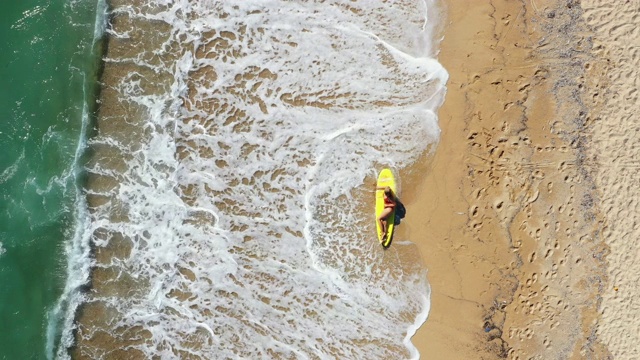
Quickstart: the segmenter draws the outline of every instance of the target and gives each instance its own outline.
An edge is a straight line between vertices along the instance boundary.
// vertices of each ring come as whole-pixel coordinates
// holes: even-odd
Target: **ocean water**
[[[442,100],[447,74],[435,59],[433,32],[439,21],[435,5],[428,1],[140,1],[110,1],[108,39],[96,119],[91,122],[94,42],[103,14],[101,3],[69,2],[15,5],[5,39],[25,38],[3,64],[12,84],[25,85],[22,97],[15,87],[5,94],[8,122],[1,138],[14,155],[2,158],[3,223],[2,234],[2,312],[12,331],[0,340],[6,358],[287,358],[417,358],[410,338],[429,311],[429,289],[425,269],[412,243],[425,239],[396,239],[389,250],[382,250],[375,237],[372,183],[383,165],[402,173],[425,154],[440,136],[435,112]]]
[[[0,76],[2,83],[0,90],[0,185],[0,332],[0,359],[46,359],[48,350],[60,331],[54,311],[65,286],[67,261],[65,247],[70,241],[76,226],[77,176],[78,172],[77,159],[86,113],[86,89],[90,86],[95,57],[92,53],[96,10],[96,2],[26,0],[2,2],[0,9]]]

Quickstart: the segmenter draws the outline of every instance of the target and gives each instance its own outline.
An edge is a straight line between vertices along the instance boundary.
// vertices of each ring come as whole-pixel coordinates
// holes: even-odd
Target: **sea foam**
[[[74,297],[83,301],[75,326],[67,322],[62,349],[70,345],[72,327],[78,327],[76,355],[103,356],[119,351],[145,358],[414,358],[419,355],[408,339],[427,316],[429,289],[424,266],[411,242],[400,241],[384,252],[375,237],[372,212],[373,192],[368,184],[383,165],[399,170],[413,164],[439,136],[435,111],[442,101],[447,74],[433,56],[431,7],[422,1],[387,2],[185,1],[148,1],[136,6],[117,6],[111,10],[110,36],[97,134],[88,143],[94,157],[86,166],[90,175],[87,189],[89,219],[77,238],[89,233],[93,249],[91,292]]]

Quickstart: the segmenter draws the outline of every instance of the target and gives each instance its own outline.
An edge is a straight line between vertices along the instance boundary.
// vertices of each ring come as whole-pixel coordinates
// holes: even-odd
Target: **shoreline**
[[[139,66],[131,59],[143,46],[160,42],[159,38],[143,38],[144,33],[161,25],[133,16],[119,9],[125,5],[111,2],[111,30],[116,34],[129,34],[125,37],[107,36],[101,80],[100,102],[91,143],[91,155],[88,160],[87,168],[96,170],[87,174],[87,201],[91,212],[102,210],[109,221],[128,222],[127,206],[119,203],[116,192],[119,176],[125,172],[126,161],[132,157],[125,149],[136,149],[138,139],[132,139],[130,134],[145,134],[140,127],[144,109],[136,103],[123,100],[119,93],[118,84],[127,83],[129,74],[135,70],[136,78],[140,80],[140,92],[152,93],[161,88],[169,88],[172,74],[154,73],[148,68]],[[152,330],[139,326],[113,326],[123,322],[125,316],[111,299],[146,298],[150,283],[144,277],[132,277],[126,272],[132,255],[136,252],[136,241],[145,241],[135,237],[129,237],[121,231],[106,226],[96,228],[92,234],[92,266],[89,283],[86,288],[86,300],[76,310],[74,336],[75,344],[67,350],[73,359],[92,358],[96,356],[108,358],[145,358],[141,345],[153,340]],[[201,339],[208,339],[211,333],[221,338],[223,331],[218,327],[205,331],[199,331],[193,335],[196,349]],[[192,293],[179,289],[171,289],[165,298],[186,302],[192,297]],[[182,158],[190,151],[196,152],[195,143],[185,141],[177,147],[176,157]],[[210,67],[203,67],[190,76],[203,80],[216,76]],[[187,268],[179,267],[177,272],[193,284],[199,279]],[[213,103],[192,101],[188,103],[205,109]],[[416,264],[417,256],[406,251],[401,253],[412,259],[406,263]],[[194,201],[191,195],[192,188],[182,189],[187,198],[184,202]],[[211,317],[211,308],[200,308],[204,316]],[[248,72],[247,77],[265,76],[256,71],[256,75]],[[202,51],[195,56],[207,57],[209,53]],[[181,120],[204,121],[199,118]],[[212,46],[223,40],[211,41]],[[163,30],[153,32],[164,35]]]
[[[593,334],[598,325],[602,294],[607,280],[604,255],[607,250],[598,237],[603,220],[594,201],[597,190],[585,163],[586,141],[583,134],[591,104],[585,100],[585,66],[593,57],[581,9],[554,1],[526,4],[501,1],[470,5],[462,1],[447,1],[444,37],[440,45],[439,60],[450,74],[445,101],[438,112],[442,134],[433,159],[428,160],[426,176],[404,192],[408,220],[404,232],[419,246],[431,286],[431,309],[427,320],[411,339],[421,353],[431,359],[457,359],[510,357],[607,358],[608,351]]]

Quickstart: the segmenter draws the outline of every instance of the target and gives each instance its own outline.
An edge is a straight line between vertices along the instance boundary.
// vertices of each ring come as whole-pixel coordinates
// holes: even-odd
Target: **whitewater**
[[[444,96],[447,73],[436,60],[438,15],[436,4],[429,1],[138,1],[108,3],[105,48],[97,113],[82,143],[85,176],[78,225],[68,248],[70,276],[58,310],[62,331],[55,357],[81,359],[139,358],[228,359],[418,358],[410,337],[426,319],[429,309],[429,283],[413,242],[425,240],[397,238],[387,251],[380,246],[375,236],[373,186],[378,170],[389,166],[400,175],[436,145],[439,135],[436,112]]]

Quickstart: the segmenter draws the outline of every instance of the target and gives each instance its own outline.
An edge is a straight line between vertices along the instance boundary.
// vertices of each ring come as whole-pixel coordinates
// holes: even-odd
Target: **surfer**
[[[378,221],[383,235],[382,240],[386,239],[387,235],[387,218],[393,211],[397,203],[397,199],[391,188],[388,186],[384,187],[376,187],[376,190],[384,190],[383,198],[384,200],[384,208],[378,217]]]

